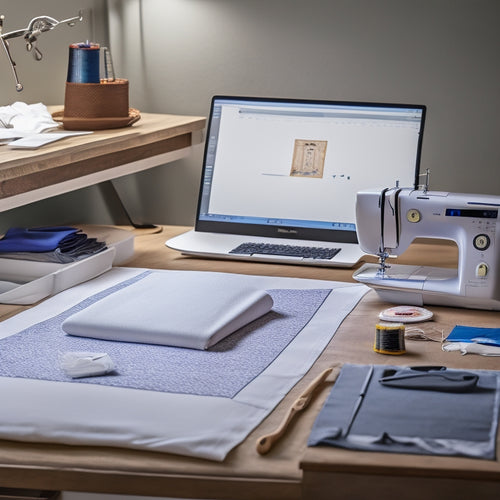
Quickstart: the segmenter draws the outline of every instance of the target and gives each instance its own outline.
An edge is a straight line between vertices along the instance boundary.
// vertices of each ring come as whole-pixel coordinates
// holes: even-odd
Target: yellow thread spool
[[[374,346],[373,348],[375,352],[383,354],[398,355],[406,353],[405,346],[405,326],[401,323],[378,323],[376,326],[376,332]]]

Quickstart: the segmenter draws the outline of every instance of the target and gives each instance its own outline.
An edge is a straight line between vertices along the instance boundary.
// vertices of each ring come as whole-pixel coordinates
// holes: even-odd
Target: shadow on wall
[[[43,41],[44,54],[43,69],[21,46],[11,47],[25,86],[23,100],[53,104],[62,101],[67,67],[67,46],[77,38],[109,39],[117,76],[130,80],[130,105],[142,111],[207,116],[212,94],[294,97],[317,99],[415,103],[428,106],[421,168],[431,168],[431,189],[500,194],[498,133],[500,65],[495,64],[500,38],[497,21],[500,17],[500,1],[445,0],[417,3],[412,0],[358,0],[311,0],[304,2],[285,0],[248,0],[241,2],[226,0],[82,0],[77,7],[93,8],[92,19],[78,27],[45,34]],[[202,153],[197,149],[188,159],[120,180],[120,187],[129,194],[128,204],[135,219],[161,223],[189,225],[193,222],[198,192]],[[60,201],[74,209],[81,203],[80,217],[107,221],[116,216],[116,210],[98,189],[91,189],[31,207],[33,219],[37,210],[44,212],[48,218],[61,216]],[[70,17],[75,9],[63,0],[25,0],[21,2],[0,1],[0,13],[5,13],[9,27],[21,25],[39,13]],[[0,75],[0,89],[7,104],[18,98],[10,73],[3,71]],[[109,13],[109,31],[106,21]]]

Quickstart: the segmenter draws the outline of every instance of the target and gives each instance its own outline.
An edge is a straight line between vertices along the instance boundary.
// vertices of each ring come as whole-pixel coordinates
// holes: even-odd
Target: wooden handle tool
[[[256,448],[258,453],[263,455],[269,452],[272,447],[283,435],[296,414],[305,409],[309,404],[316,388],[320,385],[334,372],[334,377],[332,381],[336,379],[340,370],[340,366],[334,366],[325,370],[313,380],[296,401],[292,404],[285,417],[278,427],[273,432],[263,436],[258,439]]]

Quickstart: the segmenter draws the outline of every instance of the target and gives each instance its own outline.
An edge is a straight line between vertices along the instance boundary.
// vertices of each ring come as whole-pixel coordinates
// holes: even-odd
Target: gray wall
[[[84,10],[84,20],[71,28],[65,25],[58,26],[52,31],[44,33],[39,37],[38,46],[44,55],[41,62],[35,61],[31,53],[27,52],[23,38],[18,38],[10,40],[10,50],[17,67],[18,76],[24,87],[23,92],[16,92],[13,76],[4,51],[0,48],[0,107],[18,101],[33,103],[41,102],[47,105],[63,104],[68,58],[68,47],[70,43],[87,40],[94,40],[103,44],[108,44],[107,9],[106,0],[0,0],[0,14],[5,16],[3,32],[9,32],[26,27],[32,18],[44,15],[60,20],[78,15],[79,8]],[[102,196],[102,188],[90,188],[73,193],[5,212],[0,214],[0,232],[12,225],[30,225],[83,222],[89,219],[94,221],[113,222],[106,198]]]
[[[143,110],[178,113],[207,114],[210,97],[216,93],[420,103],[428,105],[428,117],[424,138],[422,168],[431,168],[431,185],[433,189],[500,194],[499,158],[500,68],[498,63],[500,6],[499,0],[224,0],[111,0],[110,5],[111,42],[120,71],[131,80],[133,103]],[[195,209],[201,154],[199,150],[193,158],[170,167],[138,176],[139,192],[143,193],[142,210],[147,216],[169,222],[190,223]]]
[[[207,115],[211,95],[218,93],[370,101],[421,103],[429,106],[423,145],[422,168],[431,168],[431,189],[500,194],[499,160],[500,68],[498,63],[500,6],[499,0],[114,0],[109,0],[109,37],[117,74],[130,80],[130,104],[144,112]],[[190,224],[194,217],[202,154],[200,145],[189,159],[122,179],[117,184],[126,197],[135,219],[160,223]],[[95,210],[87,209],[84,215],[92,222],[105,222],[114,217],[107,194],[86,191],[66,197],[91,198]],[[98,0],[83,2],[23,0],[14,4],[44,6],[54,6],[71,16],[70,5],[99,4]],[[49,103],[63,94],[54,95],[53,81],[41,78],[31,98]],[[4,105],[17,96],[3,92],[12,82],[2,73],[0,84]],[[58,81],[63,82],[67,56],[61,57]],[[3,11],[5,5],[15,2],[0,1]]]
[[[60,20],[66,19],[78,15],[79,9],[83,10],[83,21],[76,23],[74,27],[59,25],[54,29],[41,35],[38,41],[38,47],[44,55],[42,61],[37,62],[26,48],[23,38],[19,37],[10,40],[10,50],[17,65],[17,71],[24,88],[23,92],[16,92],[12,75],[8,61],[2,48],[0,59],[0,105],[7,105],[15,101],[36,102],[41,101],[45,104],[62,104],[67,70],[68,48],[70,43],[88,40],[97,40],[102,43],[107,42],[107,12],[105,0],[0,0],[0,14],[5,16],[3,32],[10,32],[27,26],[32,18],[44,15]]]

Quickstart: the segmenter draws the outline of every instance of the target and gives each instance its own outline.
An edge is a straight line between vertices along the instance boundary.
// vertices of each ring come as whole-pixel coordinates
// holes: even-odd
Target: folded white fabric
[[[85,352],[66,352],[61,355],[60,363],[62,368],[69,377],[76,378],[104,375],[114,370],[114,364],[110,357],[107,353]]]
[[[66,319],[62,325],[64,331],[71,335],[110,340],[157,344],[198,349],[206,349],[247,324],[270,311],[273,305],[272,297],[264,290],[249,286],[225,274],[199,273],[187,273],[177,274],[153,273],[139,281],[108,296]]]
[[[16,131],[24,133],[39,133],[51,129],[60,127],[59,125],[52,117],[46,106],[41,103],[29,104],[22,102],[16,102],[11,105],[0,107],[0,124],[5,127],[14,128]]]
[[[451,352],[452,351],[460,351],[462,355],[471,354],[477,354],[485,356],[500,356],[500,347],[496,346],[488,345],[472,342],[450,342],[442,345],[442,350]]]

